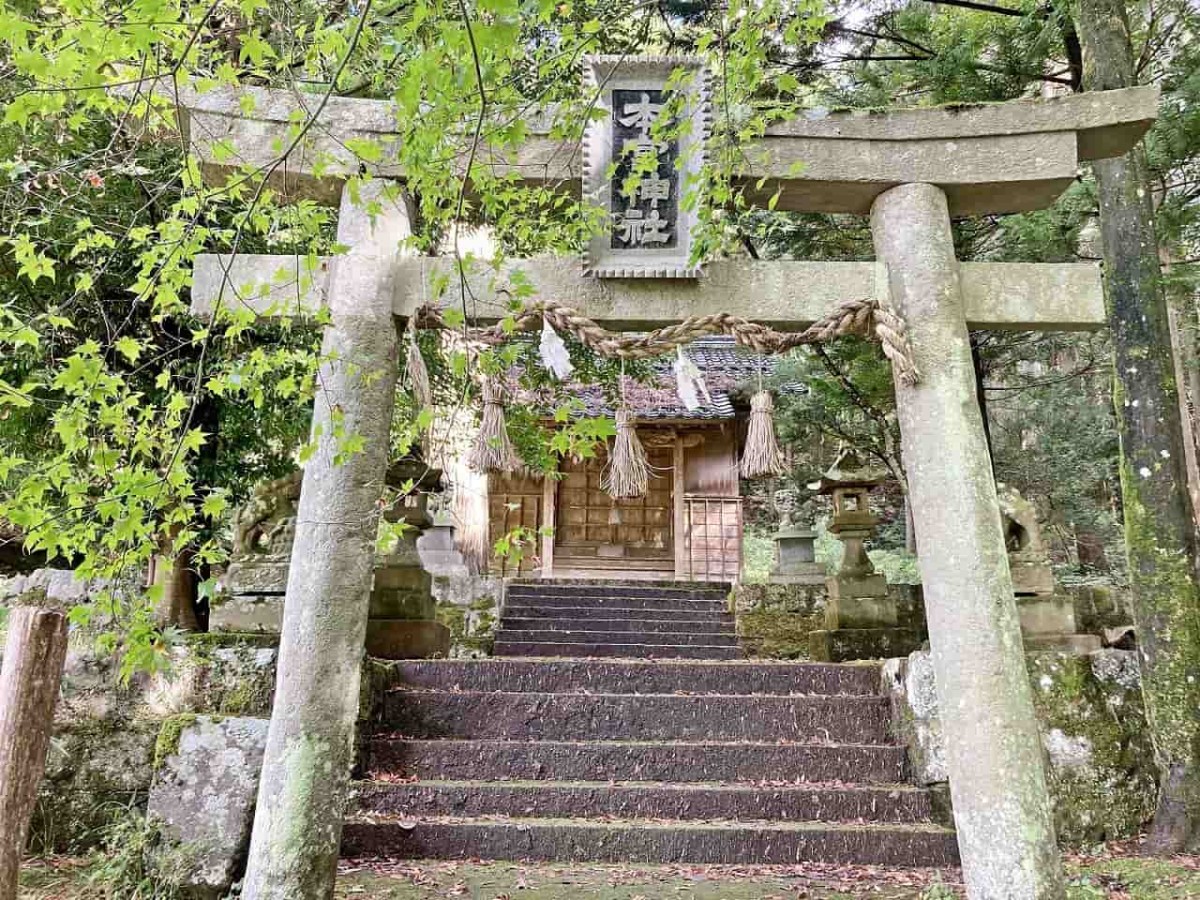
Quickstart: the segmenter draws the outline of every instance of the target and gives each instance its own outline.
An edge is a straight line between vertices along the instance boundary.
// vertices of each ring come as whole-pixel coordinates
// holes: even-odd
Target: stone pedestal
[[[301,486],[301,472],[294,473],[256,486],[245,505],[238,510],[233,521],[233,551],[231,561],[220,581],[220,588],[210,602],[209,631],[218,633],[280,634]]]
[[[1035,506],[1011,486],[998,485],[998,498],[1002,524],[1024,645],[1027,651],[1059,651],[1089,654],[1102,647],[1100,635],[1079,634],[1072,597],[1058,593],[1047,549],[1042,537],[1040,524]]]
[[[1098,635],[1078,633],[1073,598],[1063,594],[1045,594],[1030,596],[1017,596],[1017,604],[1024,644],[1027,651],[1063,651],[1084,654],[1099,650],[1102,646],[1102,638]]]
[[[426,510],[424,494],[416,493],[401,501],[404,505],[385,512],[385,518],[393,522],[403,522],[406,526],[393,549],[377,559],[370,601],[366,637],[366,649],[369,656],[385,659],[410,659],[449,655],[451,634],[448,628],[436,621],[436,601],[433,595],[433,575],[422,566],[422,555],[417,546],[433,523]],[[416,480],[430,471],[421,464],[400,463],[389,472],[389,480]]]
[[[783,528],[774,536],[775,548],[775,563],[768,577],[769,582],[777,584],[821,584],[825,578],[824,567],[815,560],[815,531],[799,528]]]

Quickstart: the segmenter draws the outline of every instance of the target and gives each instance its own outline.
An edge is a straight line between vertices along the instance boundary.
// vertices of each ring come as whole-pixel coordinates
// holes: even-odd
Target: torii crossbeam
[[[1077,176],[1080,162],[1127,153],[1156,117],[1156,89],[1132,89],[964,108],[833,114],[775,124],[743,157],[749,161],[737,179],[763,204],[778,191],[777,209],[871,215],[876,263],[726,262],[709,264],[697,280],[602,280],[585,277],[575,260],[540,259],[517,262],[537,290],[614,328],[645,328],[720,309],[789,330],[802,328],[848,297],[874,297],[889,302],[906,320],[921,384],[897,387],[897,401],[947,753],[959,845],[970,897],[1011,900],[1060,896],[1061,879],[1018,621],[970,354],[968,327],[1037,330],[1094,329],[1105,324],[1099,270],[1093,265],[960,264],[954,257],[950,216],[1027,211],[1048,206]],[[275,846],[287,821],[305,811],[269,763],[318,740],[346,748],[338,761],[349,765],[345,717],[352,721],[371,574],[377,488],[382,482],[398,352],[394,322],[424,303],[431,272],[449,263],[398,254],[397,242],[409,233],[407,212],[393,204],[372,224],[344,196],[337,240],[351,251],[307,269],[297,258],[200,258],[192,297],[197,313],[211,312],[217,302],[298,311],[328,306],[332,314],[325,345],[337,355],[325,368],[314,420],[319,449],[306,467],[286,604],[278,690],[254,832],[255,844]],[[276,135],[318,101],[297,94],[250,87],[254,112],[238,92],[184,93],[179,125],[212,177],[222,178],[229,166],[269,161]],[[356,136],[381,140],[386,152],[366,169],[401,182],[393,108],[386,102],[331,99],[317,128],[278,170],[278,182],[289,192],[331,203],[362,164],[348,149]],[[516,157],[483,161],[527,179],[578,191],[579,155],[534,126],[533,136]],[[345,416],[341,426],[366,438],[368,449],[339,466],[331,409]],[[496,285],[504,273],[471,281],[482,319],[497,316]],[[286,874],[251,868],[247,896],[284,896],[260,891]],[[345,783],[326,771],[312,777],[337,803]],[[350,372],[363,365],[383,375],[364,382]]]

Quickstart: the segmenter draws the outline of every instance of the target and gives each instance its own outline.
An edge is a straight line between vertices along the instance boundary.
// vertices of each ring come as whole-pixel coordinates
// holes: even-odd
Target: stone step
[[[373,815],[420,816],[509,816],[565,819],[586,811],[589,818],[762,821],[862,821],[896,823],[929,822],[934,812],[930,792],[907,785],[861,786],[810,784],[795,785],[687,783],[544,782],[426,781],[405,783],[369,782],[358,785],[357,811]]]
[[[635,632],[643,634],[713,634],[736,635],[735,625],[732,620],[679,618],[654,619],[610,618],[611,612],[605,611],[604,618],[536,617],[521,617],[505,613],[500,624],[504,632],[552,631],[566,633],[587,632]]]
[[[534,607],[540,610],[559,608],[573,609],[583,607],[595,613],[609,609],[653,611],[670,614],[728,614],[728,603],[724,600],[710,600],[681,598],[610,596],[584,597],[563,594],[525,595],[514,596],[510,593],[506,596],[505,609]]]
[[[508,584],[519,587],[534,587],[565,586],[571,588],[576,588],[625,586],[629,584],[629,580],[618,578],[583,577],[579,578],[562,577],[556,576],[551,579],[532,578],[528,577],[512,579]],[[732,584],[727,581],[681,580],[675,578],[671,576],[655,582],[637,583],[641,587],[651,587],[676,590],[731,590]]]
[[[582,658],[675,659],[714,660],[736,660],[744,658],[740,647],[720,646],[652,645],[629,643],[610,643],[606,644],[543,642],[531,642],[496,639],[492,653],[499,657],[561,658],[567,657]]]
[[[677,617],[682,621],[735,623],[735,617],[725,611],[723,603],[720,610],[707,608],[699,601],[681,601],[682,605],[677,609],[667,609],[611,606],[607,603],[579,606],[544,606],[509,603],[504,607],[504,616],[515,618],[554,618],[589,619],[593,617],[652,620]]]
[[[586,781],[755,782],[772,779],[815,782],[898,783],[906,778],[906,753],[903,746],[889,745],[685,742],[426,740],[374,738],[366,744],[366,767],[371,773],[418,778],[481,781],[525,780]]]
[[[605,644],[631,643],[646,645],[693,645],[713,647],[738,647],[737,633],[729,632],[722,633],[677,631],[670,633],[649,632],[636,630],[615,630],[609,631],[593,630],[561,631],[545,628],[535,629],[515,629],[502,627],[495,634],[496,641],[534,644],[550,642],[561,643]]]
[[[695,586],[662,586],[628,583],[568,582],[524,583],[511,583],[506,590],[506,598],[553,596],[583,598],[611,598],[615,597],[704,601],[726,603],[729,591],[728,586],[699,585]]]
[[[580,694],[473,692],[446,693],[402,690],[389,692],[384,701],[384,722],[400,736],[418,738],[546,740],[682,740],[789,741],[823,743],[889,743],[890,703],[882,697],[619,694]]]
[[[934,825],[874,825],[811,823],[695,823],[632,821],[594,822],[576,819],[528,819],[380,818],[373,820],[355,817],[347,822],[343,833],[342,854],[349,857],[386,856],[406,858],[481,859],[734,864],[791,864],[809,862],[867,865],[946,866],[957,865],[957,849],[953,831]]]
[[[637,694],[767,694],[878,695],[880,679],[879,666],[871,665],[766,662],[640,661],[612,661],[487,659],[407,661],[393,664],[394,682],[399,685],[442,690],[616,693]]]

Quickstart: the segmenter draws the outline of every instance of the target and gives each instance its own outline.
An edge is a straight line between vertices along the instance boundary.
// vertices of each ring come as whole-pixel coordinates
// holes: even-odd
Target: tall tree
[[[1096,162],[1094,168],[1099,190],[1108,312],[1115,357],[1115,401],[1119,423],[1122,485],[1133,610],[1141,647],[1145,695],[1161,774],[1159,802],[1148,844],[1152,850],[1166,853],[1200,845],[1200,661],[1200,593],[1197,582],[1197,533],[1190,506],[1166,296],[1161,275],[1150,181],[1144,151],[1136,149],[1123,158]],[[1091,90],[1123,88],[1136,84],[1135,61],[1125,4],[1119,0],[1081,0],[1079,24],[1084,46],[1085,84]]]

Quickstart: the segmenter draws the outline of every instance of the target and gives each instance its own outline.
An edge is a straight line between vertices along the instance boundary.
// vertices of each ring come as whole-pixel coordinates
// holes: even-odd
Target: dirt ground
[[[670,865],[531,864],[425,861],[390,862],[359,860],[342,863],[337,890],[337,900],[560,900],[858,900],[949,900],[963,896],[957,870],[905,870],[874,867],[844,867],[820,865],[756,867]],[[1195,900],[1200,897],[1200,857],[1157,860],[1139,857],[1126,847],[1114,846],[1091,855],[1069,857],[1066,862],[1070,883],[1069,900]],[[89,883],[90,863],[83,859],[28,860],[23,876],[20,900],[156,900],[153,889],[133,896]]]

